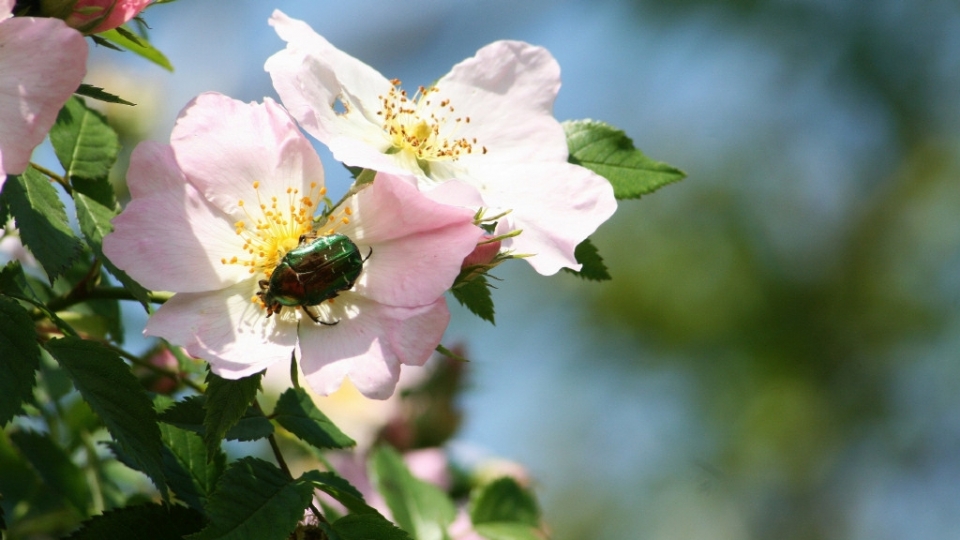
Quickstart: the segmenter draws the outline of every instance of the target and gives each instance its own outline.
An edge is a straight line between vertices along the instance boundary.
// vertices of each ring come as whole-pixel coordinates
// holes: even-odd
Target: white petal
[[[250,300],[256,285],[251,279],[228,288],[206,293],[178,293],[157,311],[148,321],[144,334],[162,337],[174,344],[184,347],[190,355],[208,361],[213,372],[225,378],[234,379],[253,374],[276,362],[288,362],[297,342],[296,323],[278,316],[266,318],[263,309]]]

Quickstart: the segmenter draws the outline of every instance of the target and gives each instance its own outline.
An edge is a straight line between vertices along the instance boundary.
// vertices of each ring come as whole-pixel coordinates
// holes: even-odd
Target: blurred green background
[[[559,119],[596,118],[623,128],[648,155],[684,169],[690,177],[639,201],[626,201],[594,238],[615,279],[599,285],[563,275],[543,279],[520,262],[498,270],[497,328],[456,309],[447,341],[466,345],[473,385],[463,397],[466,422],[453,449],[464,460],[495,454],[519,461],[531,471],[555,539],[923,539],[960,537],[960,149],[960,8],[953,0],[523,0],[319,1],[181,1],[147,11],[153,41],[178,68],[171,76],[132,60],[134,91],[147,114],[130,123],[130,133],[164,141],[179,109],[201,91],[216,90],[250,102],[274,95],[262,63],[283,45],[265,22],[274,7],[305,20],[334,44],[409,86],[428,83],[491,40],[512,37],[548,47],[562,65],[564,82],[555,110]],[[324,153],[335,194],[347,175]],[[124,95],[104,63],[101,86]],[[96,55],[115,62],[116,53]]]

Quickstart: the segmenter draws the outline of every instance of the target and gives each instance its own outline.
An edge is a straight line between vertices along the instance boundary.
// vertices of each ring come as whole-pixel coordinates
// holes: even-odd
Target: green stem
[[[96,451],[96,446],[87,430],[81,430],[80,437],[87,456],[86,472],[90,486],[93,508],[91,514],[98,515],[102,513],[105,507],[99,470],[99,457]]]
[[[75,289],[65,296],[53,300],[49,302],[48,306],[51,311],[61,311],[66,308],[81,302],[93,299],[106,299],[129,300],[133,301],[137,300],[128,290],[122,287],[99,287],[86,290]],[[162,304],[172,297],[174,293],[164,292],[148,292],[148,298],[153,303]]]
[[[47,177],[51,180],[56,182],[62,186],[66,192],[68,194],[72,196],[72,188],[65,178],[42,166],[31,162],[29,166]]]
[[[196,391],[200,394],[204,394],[204,389],[201,385],[186,377],[181,376],[179,372],[155,365],[147,359],[135,356],[119,348],[108,344],[104,344],[132,363],[150,370],[159,375],[168,377],[177,381],[181,381],[187,386]]]

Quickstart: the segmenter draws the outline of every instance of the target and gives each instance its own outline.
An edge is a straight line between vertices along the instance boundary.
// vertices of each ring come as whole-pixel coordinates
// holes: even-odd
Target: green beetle
[[[301,236],[299,246],[286,254],[273,272],[269,280],[260,280],[258,284],[261,290],[257,293],[267,310],[267,317],[280,312],[284,306],[299,307],[316,323],[332,326],[340,321],[328,322],[321,320],[307,308],[336,297],[341,292],[351,289],[361,273],[363,265],[372,253],[372,249],[364,259],[354,242],[344,234],[332,234],[317,237]]]

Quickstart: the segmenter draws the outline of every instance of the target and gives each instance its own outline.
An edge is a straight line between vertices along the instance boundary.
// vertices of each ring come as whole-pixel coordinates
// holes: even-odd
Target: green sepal
[[[145,38],[137,36],[125,29],[120,27],[118,28],[102,32],[97,36],[102,40],[128,50],[152,62],[169,71],[173,72],[173,67],[169,60],[158,50],[151,45]]]
[[[622,131],[606,123],[592,120],[576,120],[562,122],[566,134],[569,151],[569,162],[587,168],[608,180],[612,185],[616,199],[635,199],[652,192],[665,185],[681,180],[687,176],[684,172],[668,164],[652,160],[635,147],[632,140]]]
[[[137,104],[125,100],[115,95],[105,91],[103,88],[88,84],[81,84],[79,88],[75,91],[76,94],[108,103],[113,103],[134,106]]]

